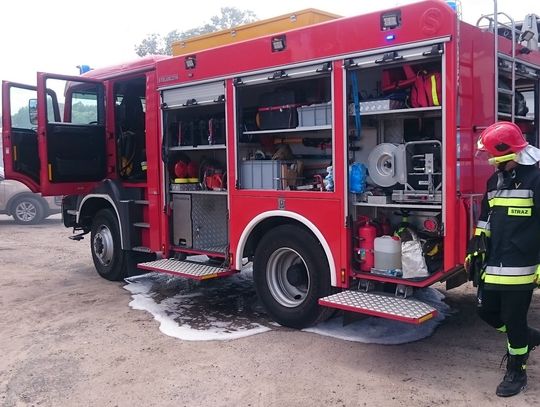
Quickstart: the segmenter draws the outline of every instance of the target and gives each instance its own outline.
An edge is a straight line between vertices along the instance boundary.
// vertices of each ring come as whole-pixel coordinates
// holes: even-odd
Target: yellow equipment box
[[[311,8],[291,13],[239,26],[232,28],[177,41],[172,44],[172,52],[173,56],[182,55],[202,50],[229,44],[285,31],[339,18],[342,16]]]

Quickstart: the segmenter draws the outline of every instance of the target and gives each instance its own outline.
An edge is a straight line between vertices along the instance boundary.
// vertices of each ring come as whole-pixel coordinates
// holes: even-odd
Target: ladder
[[[511,123],[515,121],[516,64],[516,34],[519,34],[516,29],[516,25],[514,19],[505,13],[497,11],[497,0],[494,0],[494,14],[484,15],[479,18],[476,25],[479,27],[484,20],[488,20],[488,30],[494,33],[494,87],[495,91],[494,113],[495,120],[502,116],[510,119]],[[511,36],[511,57],[499,51],[499,29],[508,30]],[[502,67],[507,68],[511,70],[510,89],[500,87],[499,69]],[[499,94],[508,95],[510,99],[510,114],[500,112],[499,107]],[[500,21],[500,16],[508,20],[504,23]]]

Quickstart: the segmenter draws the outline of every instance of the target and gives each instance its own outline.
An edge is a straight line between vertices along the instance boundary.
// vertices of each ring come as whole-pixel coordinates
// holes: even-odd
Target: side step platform
[[[203,280],[228,276],[236,273],[236,271],[226,268],[218,267],[201,263],[190,261],[170,259],[162,259],[138,264],[137,267],[144,270],[166,273],[197,280]]]
[[[437,316],[438,312],[435,308],[421,301],[368,292],[346,290],[323,298],[319,299],[319,304],[323,306],[364,314],[415,324],[420,324],[429,320]]]

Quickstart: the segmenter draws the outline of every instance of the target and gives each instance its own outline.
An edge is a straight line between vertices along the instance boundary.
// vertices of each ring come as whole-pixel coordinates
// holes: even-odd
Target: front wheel
[[[322,247],[312,234],[304,229],[290,225],[281,225],[265,234],[258,245],[255,253],[253,266],[255,287],[259,297],[270,316],[277,322],[282,325],[294,328],[303,328],[322,321],[331,314],[318,304],[318,299],[330,294],[331,288],[328,263]]]
[[[104,278],[111,281],[120,281],[127,277],[127,264],[125,252],[121,249],[120,235],[118,222],[114,213],[108,209],[103,209],[97,213],[92,223],[91,230],[91,251],[94,264],[99,275]]]

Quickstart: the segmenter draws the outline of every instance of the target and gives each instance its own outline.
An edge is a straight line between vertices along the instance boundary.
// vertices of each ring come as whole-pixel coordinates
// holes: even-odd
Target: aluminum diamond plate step
[[[389,319],[393,319],[409,323],[420,324],[434,318],[438,313],[436,309],[427,304],[417,300],[407,299],[367,292],[355,291],[342,291],[342,292],[319,299],[319,304],[327,307],[336,308],[348,311],[376,316]]]
[[[162,259],[138,264],[137,267],[141,269],[158,272],[162,272],[198,280],[202,280],[227,276],[237,272],[229,269],[207,265],[202,263],[198,263],[189,261],[183,261],[171,259]]]

